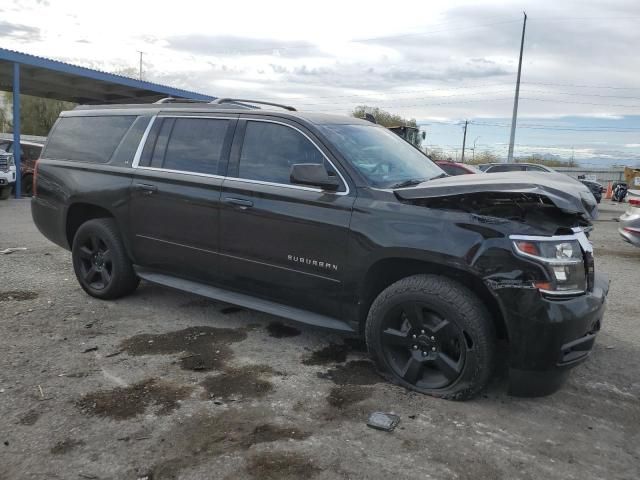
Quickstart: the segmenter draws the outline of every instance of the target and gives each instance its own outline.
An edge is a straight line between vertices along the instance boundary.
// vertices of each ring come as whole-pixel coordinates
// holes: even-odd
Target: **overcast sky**
[[[475,140],[477,149],[505,153],[514,92],[523,10],[530,16],[527,23],[516,153],[538,152],[560,155],[595,164],[618,161],[633,163],[640,162],[640,27],[640,2],[631,0],[585,1],[540,0],[525,2],[486,1],[404,2],[293,1],[179,2],[108,1],[104,2],[52,0],[28,1],[0,0],[0,46],[108,71],[137,72],[138,50],[144,51],[144,79],[218,96],[234,96],[281,100],[303,109],[347,114],[356,104],[374,105],[419,121],[427,131],[427,143],[453,152],[460,147],[462,134],[458,123],[469,118],[469,143]]]

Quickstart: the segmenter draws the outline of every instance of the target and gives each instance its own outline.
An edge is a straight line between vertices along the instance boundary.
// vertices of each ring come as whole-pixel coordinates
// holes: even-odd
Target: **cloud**
[[[8,37],[25,42],[27,41],[31,42],[40,40],[41,34],[40,29],[36,27],[13,23],[1,20],[0,21],[0,37]]]
[[[271,55],[278,56],[283,55],[289,58],[316,56],[326,56],[323,52],[311,43],[303,41],[285,41],[276,39],[243,37],[239,36],[224,35],[189,34],[185,35],[171,36],[165,39],[169,48],[196,54],[212,56],[239,55]]]

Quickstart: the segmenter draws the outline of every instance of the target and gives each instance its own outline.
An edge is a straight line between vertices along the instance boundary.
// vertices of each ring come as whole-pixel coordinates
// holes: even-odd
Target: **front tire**
[[[11,194],[11,190],[12,190],[10,186],[3,186],[5,187],[0,187],[0,200],[8,200]]]
[[[387,379],[414,391],[438,397],[455,400],[464,400],[474,397],[486,386],[493,370],[495,351],[495,334],[492,319],[481,301],[463,285],[445,277],[433,275],[415,275],[396,282],[383,291],[375,300],[370,309],[366,324],[366,339],[369,351],[378,368]]]
[[[102,299],[115,299],[132,293],[138,287],[139,279],[135,273],[119,235],[115,221],[110,218],[100,218],[87,221],[81,225],[73,239],[72,252],[73,267],[78,281],[83,289],[91,296]]]

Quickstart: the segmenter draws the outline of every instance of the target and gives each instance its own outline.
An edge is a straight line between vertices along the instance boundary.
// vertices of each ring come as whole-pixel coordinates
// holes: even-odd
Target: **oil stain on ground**
[[[35,292],[23,290],[14,290],[12,291],[4,291],[0,292],[0,302],[7,301],[21,301],[36,299],[39,295]]]
[[[272,322],[267,326],[267,330],[270,336],[274,338],[282,338],[298,336],[301,334],[301,331],[296,328],[286,325],[280,322]]]
[[[264,396],[273,390],[273,384],[266,377],[270,377],[275,373],[269,366],[263,365],[253,365],[244,367],[229,369],[219,375],[207,377],[201,384],[205,391],[204,398],[209,399],[217,399],[230,400],[240,398],[259,398]]]
[[[142,413],[150,406],[158,407],[157,415],[165,415],[178,408],[180,400],[187,398],[192,391],[192,387],[175,385],[154,379],[150,379],[125,387],[119,387],[111,390],[94,392],[86,395],[76,402],[76,406],[84,413],[104,417],[110,417],[117,420],[128,419]]]
[[[33,409],[28,411],[19,417],[18,423],[22,425],[30,426],[35,424],[39,418],[40,417],[40,413],[36,410]]]
[[[161,334],[143,334],[132,337],[122,342],[119,348],[131,355],[150,355],[184,353],[180,358],[181,367],[186,370],[207,371],[221,368],[233,354],[228,345],[244,340],[247,336],[246,330],[208,327],[191,327],[182,330]]]
[[[327,397],[327,402],[330,407],[338,409],[345,409],[356,403],[363,401],[371,396],[370,390],[365,387],[359,386],[346,385],[342,386],[336,386],[331,389]]]
[[[178,478],[182,470],[209,460],[214,456],[249,450],[253,445],[281,441],[300,441],[308,438],[311,434],[294,425],[278,425],[264,422],[265,411],[257,409],[229,410],[216,416],[202,415],[196,415],[187,419],[175,428],[162,444],[162,448],[166,450],[168,459],[156,465],[152,471],[154,480],[161,480]]]
[[[247,471],[251,477],[263,480],[281,480],[290,479],[311,478],[318,474],[321,470],[318,466],[314,465],[313,461],[307,457],[296,452],[266,452],[252,456],[249,460],[247,467]]]
[[[51,453],[55,455],[60,455],[68,453],[72,450],[79,446],[85,445],[85,442],[83,440],[69,439],[69,438],[55,444],[50,450],[50,454]]]
[[[372,362],[365,360],[355,360],[347,362],[343,365],[339,365],[325,372],[321,372],[317,374],[319,378],[330,380],[338,385],[371,385],[383,382],[383,380],[376,371]]]

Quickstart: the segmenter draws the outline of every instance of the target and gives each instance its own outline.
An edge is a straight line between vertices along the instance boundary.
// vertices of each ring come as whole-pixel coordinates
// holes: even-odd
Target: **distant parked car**
[[[548,172],[557,173],[555,170],[544,165],[532,163],[490,163],[480,165],[479,168],[486,173],[508,172],[515,171],[527,171]]]
[[[484,173],[474,166],[457,162],[449,161],[435,161],[436,164],[441,168],[449,175],[453,176],[469,174],[473,174]]]
[[[603,185],[597,182],[583,179],[579,179],[579,181],[588,187],[594,196],[597,202],[600,203],[601,201],[604,189]]]
[[[35,163],[38,159],[43,148],[43,144],[25,141],[20,141],[21,161],[20,165],[21,175],[21,191],[24,196],[32,196],[33,174]],[[9,153],[13,153],[13,140],[0,140],[0,150]]]
[[[619,232],[623,239],[632,244],[640,248],[640,190],[629,190],[628,193],[629,197],[627,210],[619,219]]]

